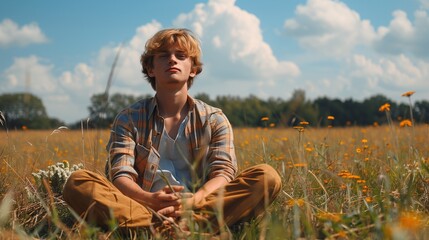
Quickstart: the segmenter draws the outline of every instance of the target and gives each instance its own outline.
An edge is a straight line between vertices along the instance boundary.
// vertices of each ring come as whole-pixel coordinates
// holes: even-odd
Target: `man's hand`
[[[160,214],[165,216],[174,217],[179,217],[182,213],[184,209],[184,205],[188,199],[192,199],[193,195],[192,193],[183,193],[184,187],[182,186],[171,186],[171,189],[168,185],[162,189],[154,193],[153,194],[152,199],[154,200],[153,207],[149,206]],[[153,204],[148,204],[151,205]]]

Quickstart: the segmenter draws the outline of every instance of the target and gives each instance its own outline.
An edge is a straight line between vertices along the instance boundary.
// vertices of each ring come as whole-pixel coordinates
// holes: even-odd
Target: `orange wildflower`
[[[261,121],[268,121],[270,119],[267,117],[263,117],[262,116]]]
[[[327,119],[330,120],[334,120],[335,119],[334,116],[328,116]]]
[[[423,220],[417,213],[411,212],[405,212],[404,214],[403,212],[399,218],[399,222],[400,226],[411,231],[415,231],[419,230],[422,226],[423,224]]]
[[[379,109],[380,112],[390,111],[390,104],[388,103],[386,103],[382,105]]]
[[[409,91],[402,94],[403,97],[408,97],[412,96],[415,92],[416,91]]]
[[[342,216],[340,213],[333,213],[327,212],[324,212],[317,214],[317,218],[324,220],[326,220],[334,222],[339,222],[341,220]]]
[[[307,164],[305,163],[297,163],[292,165],[295,167],[307,167]]]
[[[304,206],[305,202],[305,200],[301,198],[299,199],[293,199],[286,201],[286,205],[290,207],[292,207],[296,205],[300,207],[303,206]]]
[[[412,126],[412,122],[410,120],[406,119],[400,122],[400,127],[405,127],[406,126],[411,127]]]

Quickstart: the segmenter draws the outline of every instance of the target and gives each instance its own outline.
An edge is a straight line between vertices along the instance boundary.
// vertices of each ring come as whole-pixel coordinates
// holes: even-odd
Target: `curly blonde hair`
[[[142,71],[145,77],[151,85],[154,90],[156,90],[156,82],[154,77],[149,76],[149,72],[153,67],[153,61],[155,54],[164,51],[174,45],[177,46],[187,54],[191,59],[192,63],[192,67],[196,74],[197,75],[202,72],[201,51],[200,43],[199,41],[190,30],[182,28],[175,29],[165,29],[158,32],[151,38],[146,42],[145,49],[144,53],[141,55],[140,62],[142,66]],[[194,77],[189,77],[188,82],[188,89],[192,86]]]

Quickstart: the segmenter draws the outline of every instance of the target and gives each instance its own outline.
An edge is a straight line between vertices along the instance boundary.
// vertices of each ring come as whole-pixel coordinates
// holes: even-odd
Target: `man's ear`
[[[195,72],[197,72],[196,68],[192,67],[190,74],[190,77],[194,78],[195,77],[197,73]]]
[[[153,69],[151,68],[147,70],[148,76],[150,77],[154,77]]]

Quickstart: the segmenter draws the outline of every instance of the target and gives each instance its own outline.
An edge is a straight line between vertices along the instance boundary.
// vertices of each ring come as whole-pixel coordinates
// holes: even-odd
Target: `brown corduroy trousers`
[[[63,193],[63,198],[74,211],[86,220],[99,226],[104,227],[114,218],[119,227],[132,228],[149,227],[153,222],[153,215],[151,211],[144,206],[123,194],[105,177],[99,174],[85,170],[78,170],[73,173],[66,182]],[[281,179],[277,171],[267,164],[261,164],[249,168],[244,171],[224,187],[208,195],[196,209],[194,207],[194,213],[202,212],[206,213],[210,211],[217,214],[205,214],[209,219],[206,220],[213,224],[219,224],[219,212],[222,217],[222,225],[230,226],[236,223],[247,221],[260,215],[264,212],[266,207],[271,204],[281,189]]]

